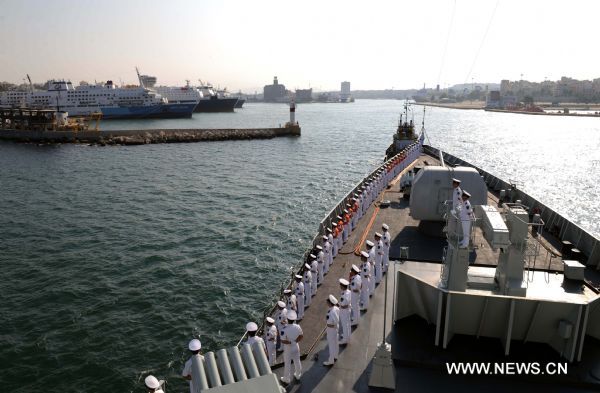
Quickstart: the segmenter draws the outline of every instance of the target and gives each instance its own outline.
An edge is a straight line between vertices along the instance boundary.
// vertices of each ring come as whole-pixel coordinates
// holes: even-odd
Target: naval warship
[[[452,390],[578,392],[600,390],[600,240],[526,193],[517,182],[503,180],[459,158],[426,144],[425,126],[417,133],[406,103],[405,110],[382,163],[352,189],[323,219],[309,249],[273,299],[273,306],[264,311],[264,317],[272,315],[276,302],[282,298],[284,289],[293,288],[293,275],[299,272],[348,203],[370,183],[385,181],[369,206],[361,206],[362,214],[334,261],[300,323],[305,338],[299,343],[304,371],[299,379],[282,385],[283,361],[281,354],[271,368],[261,345],[245,345],[244,336],[236,346],[192,357],[193,392],[361,392],[387,390],[418,392],[437,389]],[[392,236],[387,273],[374,292],[368,311],[364,311],[346,346],[340,348],[339,358],[332,368],[321,365],[328,353],[327,344],[323,338],[328,294],[340,295],[339,278],[347,278],[352,264],[360,265],[359,256],[364,244],[386,222]],[[474,214],[468,233],[462,233],[460,219],[451,203],[453,177],[460,180],[462,188],[470,192]],[[459,247],[459,239],[468,235],[468,247]]]

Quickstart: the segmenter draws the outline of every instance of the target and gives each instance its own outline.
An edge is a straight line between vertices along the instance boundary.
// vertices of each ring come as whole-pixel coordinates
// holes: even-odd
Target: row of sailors
[[[302,329],[297,322],[303,319],[305,309],[310,306],[311,302],[335,258],[362,217],[388,183],[420,155],[420,146],[412,146],[389,160],[376,172],[363,183],[343,211],[343,216],[337,216],[337,222],[333,222],[322,238],[322,245],[316,245],[314,252],[309,257],[309,263],[304,263],[302,275],[296,274],[293,289],[284,290],[284,300],[278,301],[275,314],[265,320],[264,339],[258,335],[258,325],[254,322],[247,322],[246,327],[248,344],[261,343],[272,367],[275,363],[277,351],[283,351],[284,363],[284,376],[280,379],[285,383],[290,383],[292,377],[291,366],[294,365],[294,377],[299,380],[302,374],[299,344],[303,337]],[[369,240],[365,241],[367,250],[361,252],[361,263],[360,268],[353,263],[348,279],[339,278],[341,292],[339,300],[331,294],[327,299],[329,308],[326,316],[329,357],[323,364],[327,366],[333,365],[339,356],[339,345],[347,344],[351,334],[351,326],[359,325],[360,311],[368,309],[369,299],[387,271],[389,263],[389,250],[391,243],[388,224],[382,224],[382,234],[375,232],[374,241]],[[192,363],[191,357],[185,364],[182,375],[190,384],[190,393],[194,392],[191,369]],[[150,374],[145,381],[149,392],[162,393],[158,380]],[[187,347],[193,356],[200,353],[201,345],[199,339],[192,339]]]

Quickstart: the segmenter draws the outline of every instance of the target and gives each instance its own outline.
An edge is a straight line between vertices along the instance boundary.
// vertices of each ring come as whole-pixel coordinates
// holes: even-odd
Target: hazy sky
[[[131,83],[136,81],[134,67],[138,66],[143,73],[157,76],[160,84],[184,85],[186,78],[195,81],[200,78],[235,91],[252,92],[271,82],[274,75],[289,88],[339,89],[341,80],[350,80],[354,89],[399,89],[471,82],[497,82],[504,79],[555,80],[564,75],[580,79],[600,78],[599,53],[596,44],[600,1],[448,0],[337,1],[325,0],[280,1],[134,0],[0,0],[0,80],[20,82],[27,72],[38,83],[51,78],[65,78],[75,82],[112,79]]]

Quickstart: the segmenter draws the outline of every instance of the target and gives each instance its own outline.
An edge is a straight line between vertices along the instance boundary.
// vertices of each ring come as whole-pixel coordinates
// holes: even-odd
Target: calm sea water
[[[301,138],[121,147],[43,146],[0,143],[0,385],[3,391],[85,392],[107,390],[118,392],[142,391],[142,378],[149,372],[168,380],[168,391],[186,391],[187,385],[178,378],[187,355],[187,341],[198,335],[207,351],[235,344],[244,331],[245,322],[259,318],[306,248],[323,215],[382,158],[394,132],[402,102],[361,100],[351,104],[300,104],[296,113],[303,130]],[[503,178],[520,180],[527,191],[596,235],[600,235],[600,122],[593,118],[561,118],[431,108],[425,117],[430,142]],[[103,122],[104,129],[140,128],[247,127],[275,126],[288,120],[288,109],[285,105],[249,104],[232,114],[195,114],[193,119],[156,121]],[[415,121],[421,123],[421,107],[415,107]]]

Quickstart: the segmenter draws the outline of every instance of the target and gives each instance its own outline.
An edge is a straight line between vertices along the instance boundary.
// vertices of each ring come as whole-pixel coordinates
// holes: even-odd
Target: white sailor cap
[[[293,310],[289,310],[286,314],[287,319],[291,321],[295,321],[297,319],[297,315],[295,311]]]
[[[275,322],[275,320],[271,317],[266,317],[266,321],[271,324],[274,324]]]
[[[359,197],[358,193],[355,193],[353,194],[355,198],[358,198]]]
[[[282,292],[285,294],[290,294],[292,291],[290,289],[286,289]]]
[[[454,178],[452,178],[452,182],[460,184],[461,182],[461,180]]]
[[[323,249],[322,246],[318,245],[317,244],[316,249],[321,250]]]
[[[197,351],[201,349],[201,342],[197,339],[193,339],[189,342],[188,347],[190,351]]]
[[[337,227],[337,223],[333,222],[331,225],[334,227]]]
[[[350,203],[346,203],[346,207],[348,207],[348,208],[352,206]]]
[[[301,279],[304,278],[300,275],[296,274],[295,277],[297,279]]]
[[[308,256],[312,259],[316,259],[317,257],[313,254],[312,253]]]
[[[148,388],[152,389],[156,389],[160,387],[160,384],[156,377],[152,376],[154,375],[150,375],[145,378],[145,384]]]
[[[368,240],[365,242],[367,246],[372,247],[374,246],[374,243],[370,240]]]
[[[346,209],[342,210],[345,212],[343,213],[347,213],[346,214],[350,212]]]
[[[355,197],[351,198],[352,201],[357,201],[357,196],[355,193]]]
[[[339,281],[340,284],[346,286],[350,285],[349,284],[348,280],[344,279],[345,278],[340,278]]]
[[[254,322],[248,322],[246,325],[246,330],[249,332],[254,332],[258,330],[258,325]]]
[[[337,219],[342,220],[342,218],[339,214],[337,217]]]
[[[384,223],[383,225],[382,223],[382,229],[387,230],[389,230],[389,226],[388,225]]]
[[[324,235],[322,237],[323,240],[327,241],[328,240],[328,236]]]
[[[462,195],[467,197],[468,198],[472,195],[468,192],[464,190],[463,189]]]
[[[354,264],[353,264],[351,268],[354,272],[359,273],[360,273],[360,268]]]
[[[328,233],[332,233],[332,229],[331,228],[327,228],[326,230]],[[334,225],[336,225],[335,223]]]
[[[367,258],[369,257],[369,254],[365,251],[361,251],[361,256]]]
[[[381,233],[377,232],[375,232],[374,236],[377,237],[381,238],[382,237]]]
[[[282,301],[281,300],[277,302],[278,307],[283,308],[287,307],[286,306],[286,304]]]
[[[331,293],[328,298],[329,302],[333,304],[333,305],[337,305],[338,303],[338,301]]]
[[[309,269],[311,268],[310,265],[309,266],[306,262],[304,265],[304,268]]]

